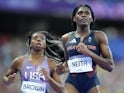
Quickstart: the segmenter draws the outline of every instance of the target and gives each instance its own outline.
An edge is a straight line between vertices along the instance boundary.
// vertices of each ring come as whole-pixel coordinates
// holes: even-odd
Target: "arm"
[[[9,84],[14,82],[16,74],[18,70],[17,67],[18,69],[18,63],[16,58],[12,63],[9,69],[8,70],[8,71],[4,77],[3,75],[3,82],[8,85]]]
[[[63,93],[64,91],[64,83],[63,85],[61,80],[59,75],[58,77],[58,74],[54,71],[52,74],[52,78],[54,79],[50,79],[49,82],[53,89],[58,93]]]
[[[96,61],[96,65],[97,64],[102,68],[110,72],[113,70],[114,66],[114,64],[112,54],[108,44],[108,39],[105,33],[104,33],[100,31],[99,32],[95,32],[95,34],[96,40],[97,40],[100,47],[100,51],[102,56],[99,56],[94,53],[91,51],[87,49],[86,45],[82,44],[84,43],[79,44],[78,48],[77,46],[77,51],[84,54],[91,56],[94,61],[95,63]]]
[[[65,46],[68,39],[72,33],[73,32],[68,32],[70,33],[67,33],[63,35],[62,35],[61,39],[63,43],[63,46],[65,51],[64,52],[65,62],[64,63],[60,63],[56,65],[56,71],[58,75],[60,75],[68,72],[69,71],[67,63],[68,58],[66,46]]]
[[[55,70],[58,75],[59,75],[69,72],[68,66],[66,60],[63,64],[62,62],[56,65]]]
[[[64,85],[63,85],[59,75],[56,73],[55,68],[56,64],[57,63],[53,62],[54,61],[49,59],[49,63],[48,61],[51,73],[51,75],[49,75],[47,71],[46,72],[45,68],[42,68],[41,71],[44,75],[45,77],[48,81],[51,87],[58,93],[63,93],[64,89]]]
[[[64,51],[65,49],[64,54],[66,61],[62,64],[63,66],[62,72],[64,73],[65,71],[65,73],[69,71],[67,63],[68,58],[66,46],[66,43],[72,33],[73,32],[68,32],[70,33],[67,33],[63,35],[62,35],[61,39],[63,43]]]
[[[105,33],[101,32],[97,32],[97,35],[96,35],[98,38],[100,46],[100,49],[102,57],[98,57],[98,58],[94,56],[94,61],[101,67],[106,70],[110,72],[113,70],[114,66],[113,58],[112,55],[110,47],[109,49],[108,39]]]

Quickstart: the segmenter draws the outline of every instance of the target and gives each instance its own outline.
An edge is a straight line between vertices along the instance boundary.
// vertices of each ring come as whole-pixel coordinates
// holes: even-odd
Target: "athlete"
[[[3,78],[4,82],[7,84],[13,83],[17,73],[18,72],[20,73],[21,85],[21,89],[22,93],[51,93],[50,90],[50,85],[56,92],[57,93],[63,93],[64,87],[59,76],[58,75],[55,70],[55,67],[58,61],[59,62],[61,60],[62,56],[63,50],[60,43],[56,38],[57,37],[52,37],[51,34],[45,31],[37,31],[39,32],[34,32],[29,34],[28,36],[28,40],[29,50],[30,50],[28,54],[20,57],[15,58],[10,68],[7,73]],[[53,50],[56,46],[57,50]]]
[[[72,20],[73,26],[75,30],[71,30],[71,31],[63,35],[62,34],[62,39],[65,49],[65,57],[67,61],[63,64],[60,64],[56,66],[56,71],[58,74],[62,74],[69,71],[68,77],[67,78],[65,82],[66,92],[67,93],[100,93],[100,89],[99,88],[100,82],[97,76],[97,72],[96,67],[98,65],[102,68],[110,72],[113,70],[114,66],[114,64],[112,54],[110,48],[109,49],[108,39],[105,33],[101,31],[95,30],[91,30],[91,27],[94,21],[94,15],[93,11],[89,5],[78,5],[74,10],[72,14]]]

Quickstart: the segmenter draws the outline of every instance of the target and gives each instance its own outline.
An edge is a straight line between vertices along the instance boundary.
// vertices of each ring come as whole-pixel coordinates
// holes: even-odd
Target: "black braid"
[[[46,42],[47,46],[46,44],[45,56],[46,54],[47,56],[56,60],[59,62],[64,62],[65,61],[64,54],[64,50],[63,45],[59,38],[52,35],[46,31],[39,31],[35,32],[31,32],[28,36],[28,43],[30,46],[31,40],[31,38],[34,33],[39,33],[39,32],[45,36],[46,38]]]

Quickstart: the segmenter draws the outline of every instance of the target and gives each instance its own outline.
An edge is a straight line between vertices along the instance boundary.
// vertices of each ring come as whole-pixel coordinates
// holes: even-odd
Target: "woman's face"
[[[91,13],[91,12],[87,7],[83,6],[81,7],[80,7],[73,18],[73,21],[76,22],[77,25],[79,26],[86,25],[90,25],[91,23],[92,21],[93,23],[93,19]]]
[[[44,35],[39,32],[40,33],[35,33],[32,35],[30,47],[33,49],[37,49],[41,50],[46,48],[46,39]]]

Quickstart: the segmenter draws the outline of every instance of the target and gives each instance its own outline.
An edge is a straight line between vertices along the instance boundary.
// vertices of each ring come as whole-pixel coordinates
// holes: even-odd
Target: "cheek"
[[[75,22],[75,18],[73,16],[73,22]]]
[[[79,20],[79,16],[77,15],[73,17],[73,22],[75,22]]]
[[[46,44],[45,43],[44,48],[46,48]]]
[[[43,42],[43,47],[46,48],[46,44],[47,43]]]
[[[34,42],[30,42],[30,45],[28,46],[33,46],[34,44]]]
[[[89,18],[90,22],[93,22],[93,19],[91,15]]]

